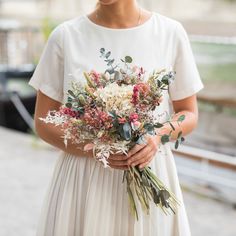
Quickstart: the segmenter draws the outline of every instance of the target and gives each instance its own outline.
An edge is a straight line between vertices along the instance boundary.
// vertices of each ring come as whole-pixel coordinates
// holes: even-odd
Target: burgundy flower
[[[59,111],[61,114],[64,114],[74,118],[79,116],[79,113],[75,111],[74,112],[71,108],[65,107],[61,107]]]

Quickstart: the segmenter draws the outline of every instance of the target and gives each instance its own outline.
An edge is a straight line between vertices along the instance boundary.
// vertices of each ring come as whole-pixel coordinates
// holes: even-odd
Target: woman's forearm
[[[192,132],[195,128],[197,125],[198,117],[195,113],[185,110],[179,112],[174,114],[171,120],[171,124],[173,125],[173,128],[167,121],[162,128],[157,129],[157,132],[158,136],[163,135],[169,135],[170,133],[170,140],[175,140],[178,138],[178,134],[181,132],[182,132],[182,136],[184,136]],[[178,121],[179,117],[181,116],[184,115],[184,120],[182,121]]]
[[[61,126],[56,126],[52,124],[48,123],[47,124],[39,120],[35,122],[36,134],[37,132],[38,136],[46,142],[58,148],[63,151],[76,156],[85,157],[93,157],[93,155],[92,151],[83,151],[83,146],[87,143],[77,144],[72,144],[71,140],[68,140],[67,146],[66,147],[64,143],[63,132],[60,127]]]

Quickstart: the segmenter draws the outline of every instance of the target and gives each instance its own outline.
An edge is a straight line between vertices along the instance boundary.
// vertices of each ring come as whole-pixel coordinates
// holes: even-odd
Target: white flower
[[[97,100],[102,102],[104,105],[106,112],[114,110],[119,115],[120,115],[124,114],[132,109],[133,109],[133,105],[131,102],[133,91],[133,86],[131,85],[123,85],[119,86],[119,85],[115,83],[111,83],[104,88],[99,88],[96,92]]]

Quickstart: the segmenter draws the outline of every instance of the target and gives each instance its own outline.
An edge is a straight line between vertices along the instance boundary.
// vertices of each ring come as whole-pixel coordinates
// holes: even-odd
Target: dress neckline
[[[154,13],[155,15],[154,11],[151,11],[152,14],[151,15],[145,22],[139,25],[131,27],[125,28],[112,28],[104,26],[97,24],[90,20],[88,16],[86,15],[88,14],[84,14],[83,17],[86,21],[87,22],[95,28],[99,30],[103,30],[115,32],[130,31],[141,29],[145,27],[151,23],[154,18]]]

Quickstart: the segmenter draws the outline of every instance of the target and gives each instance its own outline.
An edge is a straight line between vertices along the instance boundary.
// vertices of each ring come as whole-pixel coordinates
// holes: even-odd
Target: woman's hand
[[[148,165],[151,162],[155,155],[158,149],[160,142],[160,137],[156,135],[157,136],[145,135],[146,143],[141,145],[137,144],[128,152],[128,165],[134,166],[139,165],[140,170],[141,169]]]
[[[116,169],[127,170],[129,169],[128,164],[128,156],[124,154],[122,155],[123,154],[117,155],[118,154],[114,155],[110,155],[108,159],[108,165],[112,168]]]

